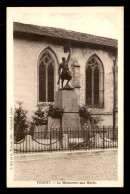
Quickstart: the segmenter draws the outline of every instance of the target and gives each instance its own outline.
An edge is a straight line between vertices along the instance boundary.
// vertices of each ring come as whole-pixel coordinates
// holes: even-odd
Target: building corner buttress
[[[113,128],[114,130],[117,126],[118,128],[118,68],[117,63],[117,59],[116,57],[114,61],[113,59],[114,66],[113,64],[113,85],[114,83],[113,96],[114,96],[113,99]]]

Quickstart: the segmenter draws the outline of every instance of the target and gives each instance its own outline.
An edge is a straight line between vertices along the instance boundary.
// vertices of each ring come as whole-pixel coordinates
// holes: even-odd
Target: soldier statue
[[[72,74],[70,70],[69,69],[69,62],[71,55],[71,51],[69,48],[69,53],[66,61],[65,57],[62,57],[62,62],[59,66],[58,72],[59,76],[59,80],[58,80],[57,84],[59,84],[61,78],[62,82],[62,85],[61,83],[62,87],[63,88],[64,79],[65,80],[67,80],[66,86],[69,86],[70,88],[69,83],[69,82],[72,78]]]

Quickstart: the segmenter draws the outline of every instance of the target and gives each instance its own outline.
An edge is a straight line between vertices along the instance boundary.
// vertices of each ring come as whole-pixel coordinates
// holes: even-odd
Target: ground
[[[118,159],[117,155],[118,153],[116,148],[112,150],[90,151],[85,151],[71,152],[65,153],[67,152],[55,153],[45,153],[21,156],[22,154],[18,156],[18,155],[15,156],[14,165],[14,180],[19,181],[58,181],[62,180],[69,181],[83,181],[81,180],[88,181],[117,181],[118,170],[117,159]]]

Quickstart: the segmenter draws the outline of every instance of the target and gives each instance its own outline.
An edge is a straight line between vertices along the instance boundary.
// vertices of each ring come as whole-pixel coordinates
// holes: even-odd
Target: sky
[[[10,7],[7,11],[7,19],[8,17],[8,13],[10,13],[13,21],[18,22],[20,22],[28,24],[32,24],[36,25],[54,27],[61,28],[69,30],[91,34],[100,36],[112,38],[119,39],[120,33],[122,29],[123,25],[123,7],[16,7],[12,8]]]

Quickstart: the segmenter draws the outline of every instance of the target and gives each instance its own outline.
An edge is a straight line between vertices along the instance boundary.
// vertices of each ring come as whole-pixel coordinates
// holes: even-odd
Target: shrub
[[[96,124],[100,121],[100,117],[93,117],[92,116],[91,121],[92,124]]]
[[[27,111],[23,110],[22,103],[23,102],[18,102],[18,108],[15,108],[14,119],[14,132],[15,140],[18,141],[19,141],[25,137],[25,133],[24,135],[25,130],[28,126],[27,122],[28,123],[26,115],[27,113]]]
[[[91,119],[92,117],[92,110],[88,108],[84,105],[82,105],[81,107],[80,105],[79,112],[80,117],[86,118],[87,119]]]
[[[58,107],[57,105],[57,107],[52,104],[50,104],[49,107],[48,112],[48,116],[50,116],[54,118],[61,118],[63,114],[64,110],[64,108],[62,107]]]
[[[47,120],[47,110],[45,109],[39,108],[35,111],[37,112],[34,112],[34,116],[32,117],[33,121],[30,123],[33,125],[39,126],[40,125],[44,125]]]
[[[96,124],[100,121],[100,117],[93,116],[92,114],[92,110],[88,108],[84,105],[82,105],[81,107],[80,105],[79,112],[80,117],[87,118],[85,119],[90,119],[90,123],[92,124]]]

